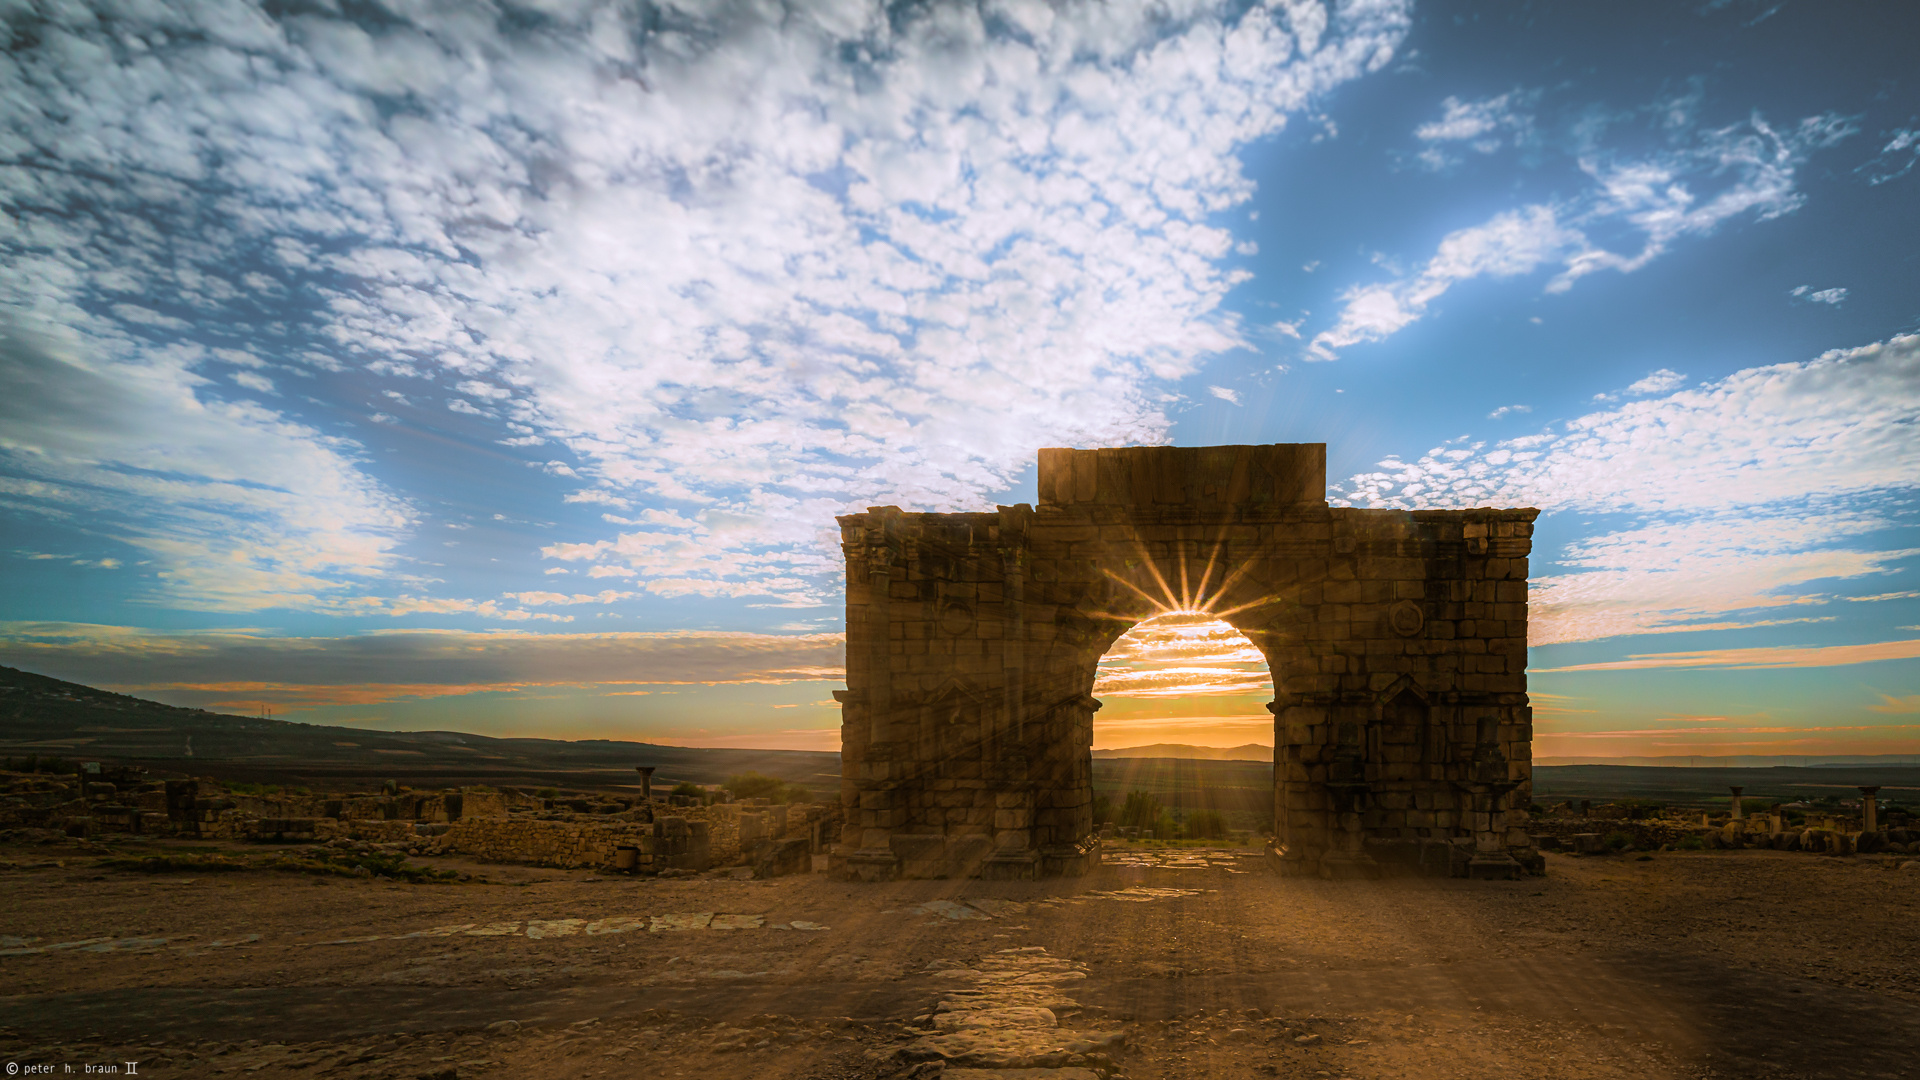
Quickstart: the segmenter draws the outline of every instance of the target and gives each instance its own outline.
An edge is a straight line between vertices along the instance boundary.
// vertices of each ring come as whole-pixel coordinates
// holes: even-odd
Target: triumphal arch
[[[1039,451],[1039,505],[999,506],[994,513],[913,513],[886,506],[839,518],[847,566],[847,690],[842,691],[844,831],[832,863],[848,877],[1031,877],[1082,874],[1099,860],[1092,822],[1091,743],[1096,665],[1115,639],[1138,621],[1174,611],[1209,611],[1236,627],[1265,654],[1275,683],[1273,864],[1284,873],[1366,877],[1399,867],[1470,876],[1508,876],[1537,861],[1515,806],[1530,786],[1531,713],[1526,692],[1527,576],[1534,509],[1376,510],[1328,506],[1324,444]]]

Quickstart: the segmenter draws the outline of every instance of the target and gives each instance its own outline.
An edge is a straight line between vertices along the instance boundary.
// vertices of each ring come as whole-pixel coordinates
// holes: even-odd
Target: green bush
[[[1163,810],[1153,822],[1151,826],[1152,836],[1157,840],[1169,841],[1180,839],[1182,831],[1180,822],[1170,813]]]
[[[1112,820],[1112,812],[1113,808],[1111,795],[1097,792],[1093,797],[1091,810],[1092,814],[1092,823],[1096,828]]]
[[[737,799],[763,798],[773,803],[806,803],[813,801],[813,793],[803,785],[789,783],[778,778],[766,776],[755,771],[728,777],[723,786]]]
[[[670,795],[696,798],[706,801],[710,794],[704,786],[688,781],[682,781],[671,788]]]
[[[557,788],[552,787],[540,788],[536,793],[537,796],[544,799],[554,799],[559,797],[560,793]]]
[[[773,801],[786,785],[781,779],[750,771],[746,773],[729,776],[723,786],[736,799],[764,798]]]
[[[1118,824],[1123,827],[1136,827],[1158,831],[1158,825],[1164,814],[1163,808],[1158,799],[1149,792],[1136,790],[1128,793],[1121,808]]]
[[[1635,842],[1633,837],[1626,832],[1616,831],[1609,834],[1603,841],[1603,845],[1606,850],[1614,852],[1624,851],[1633,847]]]
[[[1675,846],[1677,850],[1694,851],[1705,850],[1707,845],[1699,836],[1690,835],[1681,839]]]
[[[1217,839],[1226,837],[1229,832],[1227,822],[1223,814],[1216,810],[1198,810],[1189,815],[1184,824],[1185,837],[1193,839]]]

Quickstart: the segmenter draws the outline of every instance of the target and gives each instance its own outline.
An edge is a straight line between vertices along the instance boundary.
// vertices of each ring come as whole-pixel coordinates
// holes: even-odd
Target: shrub
[[[1155,830],[1157,836],[1160,822],[1165,815],[1160,801],[1149,792],[1136,790],[1128,793],[1121,809],[1118,824],[1124,827],[1136,827]]]
[[[1185,821],[1184,830],[1186,837],[1194,839],[1218,839],[1227,836],[1229,831],[1225,816],[1216,810],[1199,810],[1189,815]]]
[[[749,772],[728,777],[723,786],[737,799],[763,798],[773,803],[806,803],[813,801],[813,792],[803,785],[791,783],[755,772]]]
[[[1609,834],[1603,841],[1604,848],[1609,851],[1618,852],[1630,849],[1634,846],[1634,837],[1624,832],[1616,831]]]
[[[557,788],[552,787],[540,788],[536,793],[537,796],[544,799],[553,799],[558,798],[560,794]]]
[[[1160,811],[1160,817],[1154,818],[1154,840],[1179,840],[1181,836],[1181,822],[1175,820],[1171,814],[1166,811]]]
[[[752,771],[746,773],[729,776],[723,786],[737,799],[765,798],[771,801],[776,799],[786,785],[784,781]]]
[[[1677,850],[1697,851],[1706,849],[1706,844],[1699,836],[1689,835],[1681,839],[1675,846]]]
[[[674,796],[691,797],[700,799],[704,801],[708,799],[709,793],[704,786],[688,781],[682,781],[671,789],[670,794]]]
[[[1110,795],[1102,793],[1097,793],[1093,796],[1092,805],[1092,824],[1097,827],[1112,820],[1112,799]]]

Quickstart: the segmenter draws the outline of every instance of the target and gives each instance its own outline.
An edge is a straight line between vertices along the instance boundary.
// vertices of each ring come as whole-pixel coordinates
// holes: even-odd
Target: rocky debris
[[[752,878],[762,879],[812,872],[812,843],[804,837],[779,840],[762,841],[756,848],[752,864]]]

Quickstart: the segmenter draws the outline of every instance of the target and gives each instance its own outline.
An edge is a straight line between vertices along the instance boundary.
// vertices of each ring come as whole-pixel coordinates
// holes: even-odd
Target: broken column
[[[644,802],[651,803],[652,799],[651,788],[651,779],[657,767],[653,766],[635,766],[636,770],[639,774],[641,779],[642,798]]]
[[[1877,808],[1877,794],[1880,786],[1862,786],[1858,788],[1862,794],[1862,831],[1866,833],[1873,833],[1878,832]]]
[[[1743,819],[1742,801],[1743,787],[1737,786],[1731,786],[1731,810],[1730,814],[1731,820],[1739,821]]]

